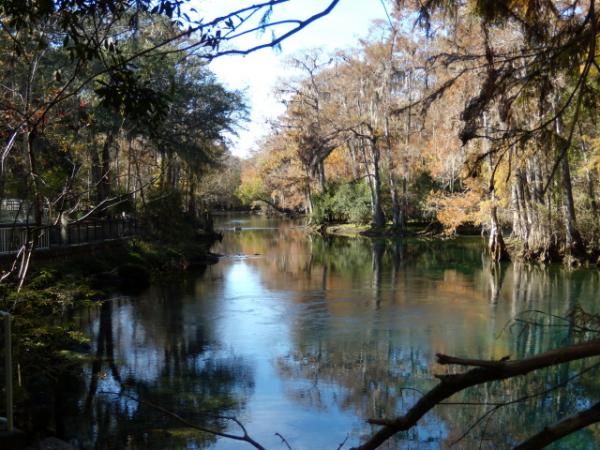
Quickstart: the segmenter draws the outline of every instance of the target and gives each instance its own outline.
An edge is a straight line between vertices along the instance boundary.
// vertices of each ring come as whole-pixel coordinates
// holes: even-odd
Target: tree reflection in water
[[[330,274],[329,283],[341,284],[332,277],[363,274],[370,268],[371,295],[374,309],[379,309],[382,301],[394,302],[411,301],[403,295],[412,292],[406,284],[407,277],[413,284],[419,271],[438,271],[443,284],[431,286],[437,293],[450,292],[469,298],[478,296],[479,292],[469,292],[468,285],[476,289],[487,284],[489,314],[477,340],[453,345],[449,342],[442,343],[436,332],[429,333],[431,350],[492,358],[509,354],[514,358],[520,358],[578,341],[561,317],[565,316],[578,302],[593,298],[598,288],[598,279],[578,273],[566,274],[559,268],[546,269],[515,264],[511,267],[494,265],[484,256],[467,248],[459,251],[429,252],[426,247],[433,244],[395,242],[384,246],[382,241],[336,241],[329,239],[313,245],[312,265],[323,265],[322,270]],[[322,307],[320,324],[327,323],[326,327],[307,322],[297,322],[295,349],[277,361],[280,376],[290,380],[288,394],[291,399],[311,408],[325,409],[330,396],[325,393],[335,391],[334,400],[341,408],[354,410],[362,417],[392,417],[405,412],[427,390],[433,386],[432,373],[442,370],[432,362],[432,354],[423,352],[414,328],[387,329],[381,326],[382,316],[363,314],[360,326],[332,331],[336,316],[345,312]],[[569,363],[539,372],[524,378],[512,379],[470,389],[452,398],[454,403],[482,403],[471,405],[442,405],[429,415],[414,429],[389,444],[392,449],[411,442],[444,441],[448,444],[456,442],[455,448],[510,448],[539,429],[590,405],[599,392],[598,369],[587,371],[579,379],[576,374],[599,361]],[[562,441],[557,448],[594,448],[597,429],[591,428]],[[516,322],[498,338],[502,328],[519,312],[529,309],[548,312],[557,316],[545,316],[532,323]],[[517,404],[494,408],[496,404],[530,396],[534,397]],[[440,329],[450,322],[441,308],[438,318]],[[371,261],[366,259],[359,247],[371,247]],[[480,423],[467,436],[457,441],[474,423]],[[552,387],[564,385],[564,388],[538,396]],[[499,302],[503,302],[500,321],[498,317]],[[321,255],[314,255],[314,249],[323,250]],[[312,266],[311,273],[319,270]]]
[[[191,283],[184,283],[181,289],[175,284],[154,288],[132,302],[126,298],[104,303],[98,312],[92,312],[88,326],[95,340],[95,356],[88,373],[89,385],[84,407],[85,415],[73,421],[72,428],[78,430],[76,441],[81,447],[94,449],[203,448],[215,441],[214,437],[186,427],[168,418],[150,405],[159,405],[178,414],[194,423],[218,430],[225,429],[225,424],[215,416],[237,415],[254,388],[252,370],[243,359],[217,345],[208,321],[199,320],[197,315],[204,311],[194,309]],[[117,397],[107,393],[123,392],[131,397]],[[136,402],[133,398],[142,399],[141,403]]]
[[[72,429],[85,430],[74,435],[82,448],[119,449],[240,448],[240,444],[218,440],[184,429],[152,410],[133,401],[100,395],[100,391],[117,391],[122,387],[129,393],[177,412],[199,424],[224,427],[204,412],[239,415],[254,438],[272,449],[283,445],[273,434],[280,431],[295,449],[336,448],[349,432],[348,448],[373,431],[363,420],[370,417],[388,417],[405,411],[428,389],[436,384],[433,373],[449,370],[434,363],[435,352],[475,358],[524,357],[582,339],[580,334],[559,319],[578,304],[591,312],[598,312],[597,296],[600,291],[599,272],[583,270],[572,271],[515,264],[494,267],[483,252],[480,238],[443,241],[342,239],[311,235],[291,222],[247,216],[240,232],[227,234],[217,252],[230,256],[187,282],[176,280],[138,297],[119,299],[97,311],[83,325],[95,338],[95,359],[87,370],[88,390],[80,401],[88,416],[72,419]],[[600,394],[598,370],[586,372],[581,378],[572,379],[584,366],[580,361],[529,376],[470,389],[450,400],[472,405],[440,405],[416,427],[388,444],[388,448],[439,449],[448,446],[498,402],[530,396],[525,402],[500,408],[483,420],[455,448],[504,449],[562,417],[585,407]],[[561,442],[556,448],[592,449],[600,436],[593,426]],[[532,396],[570,379],[567,387],[542,396]],[[529,309],[546,313],[525,313]]]

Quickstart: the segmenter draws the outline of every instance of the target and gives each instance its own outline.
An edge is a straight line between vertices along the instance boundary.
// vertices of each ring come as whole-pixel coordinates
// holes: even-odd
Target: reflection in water
[[[153,289],[136,299],[120,299],[106,303],[86,321],[90,332],[95,335],[95,356],[89,371],[89,389],[82,408],[84,413],[72,426],[79,429],[76,442],[82,448],[104,449],[191,448],[205,448],[214,438],[169,421],[149,405],[160,405],[196,423],[216,429],[224,428],[221,421],[212,417],[238,413],[245,400],[253,390],[252,370],[242,357],[236,356],[231,349],[223,348],[215,341],[210,324],[210,305],[197,303],[192,284],[184,282],[182,286],[177,285]],[[124,392],[128,397],[117,398],[113,393]]]
[[[434,356],[437,352],[481,358],[523,357],[576,340],[578,336],[566,326],[534,326],[526,321],[506,328],[523,310],[538,310],[561,316],[578,304],[593,312],[600,289],[599,272],[519,265],[495,266],[486,258],[479,239],[463,239],[445,242],[408,240],[394,241],[313,237],[292,222],[249,216],[222,218],[225,239],[215,251],[226,255],[217,265],[134,298],[123,298],[105,304],[81,323],[95,338],[95,357],[87,371],[87,390],[79,405],[85,414],[69,420],[74,442],[84,449],[166,449],[193,448],[238,449],[240,444],[203,435],[175,424],[141,403],[104,394],[121,390],[177,412],[198,423],[235,432],[235,428],[212,417],[216,415],[236,415],[246,424],[253,437],[269,448],[283,448],[275,432],[283,434],[295,449],[335,449],[349,433],[348,448],[373,431],[363,420],[369,417],[391,416],[405,411],[436,381],[431,374],[448,369],[435,366]],[[584,407],[599,397],[598,371],[590,371],[564,388],[543,396],[532,395],[571,379],[583,366],[574,363],[530,376],[469,390],[451,399],[455,402],[484,403],[470,406],[447,405],[436,408],[416,428],[397,437],[387,448],[439,449],[452,442],[498,402],[528,396],[526,403],[497,409],[454,448],[506,448],[550,422]],[[576,434],[555,448],[593,449],[598,427]],[[545,316],[544,321],[565,325]]]

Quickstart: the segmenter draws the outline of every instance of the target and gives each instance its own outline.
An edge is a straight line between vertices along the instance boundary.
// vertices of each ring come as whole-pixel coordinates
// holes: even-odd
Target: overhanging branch
[[[502,380],[528,374],[533,371],[580,359],[596,356],[600,356],[600,339],[595,339],[584,343],[556,349],[523,359],[512,361],[505,359],[498,361],[478,360],[457,358],[438,354],[438,363],[445,365],[449,364],[476,367],[462,374],[448,375],[437,375],[440,383],[424,395],[405,415],[390,419],[370,419],[369,424],[380,425],[384,427],[364,443],[352,450],[374,450],[398,432],[410,429],[428,412],[444,400],[467,388],[492,381]]]
[[[600,401],[589,408],[563,420],[552,426],[546,427],[537,434],[531,437],[514,448],[514,450],[535,450],[543,448],[552,443],[574,432],[600,421]]]

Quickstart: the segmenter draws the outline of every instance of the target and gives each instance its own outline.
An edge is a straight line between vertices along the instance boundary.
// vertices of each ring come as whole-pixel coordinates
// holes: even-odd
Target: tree
[[[574,198],[571,192],[571,174],[568,155],[571,150],[577,124],[580,120],[584,99],[594,102],[588,87],[594,80],[590,69],[595,63],[595,54],[597,19],[595,1],[580,5],[573,2],[498,2],[480,1],[469,12],[458,2],[445,3],[433,1],[419,9],[421,21],[428,27],[439,25],[440,16],[435,15],[442,10],[450,11],[458,20],[449,27],[454,36],[473,13],[485,28],[482,52],[456,51],[441,56],[447,64],[459,61],[469,67],[468,61],[479,61],[483,82],[475,95],[471,95],[462,114],[463,125],[460,135],[463,144],[482,136],[495,142],[487,151],[476,158],[475,163],[484,162],[490,154],[496,155],[489,190],[493,192],[496,168],[508,157],[513,162],[524,156],[523,149],[525,142],[529,150],[536,149],[531,156],[535,161],[533,165],[538,186],[533,190],[537,205],[528,218],[530,233],[518,237],[528,242],[524,252],[550,259],[555,247],[562,246],[561,252],[578,260],[586,253],[576,225]],[[553,185],[561,167],[563,182],[563,237],[558,243],[547,241],[548,232],[536,232],[537,228],[543,227],[539,209],[548,209],[543,197]],[[493,106],[497,108],[499,124],[490,128],[483,123],[483,119]],[[523,104],[537,103],[537,116],[522,116]],[[563,97],[558,94],[561,85],[571,87]],[[567,116],[571,119],[567,132],[562,124]],[[544,170],[540,160],[548,158],[549,168]],[[511,33],[508,42],[501,34]],[[404,8],[404,2],[398,2],[398,8]],[[519,207],[518,214],[524,214],[524,209]]]
[[[81,206],[82,193],[75,188],[83,165],[71,158],[66,158],[60,193],[49,193],[43,175],[47,146],[46,134],[51,125],[62,126],[69,120],[76,129],[72,140],[61,139],[61,145],[73,144],[76,136],[86,136],[90,141],[89,152],[91,177],[87,187],[96,192],[88,197],[97,212],[123,202],[123,193],[111,195],[112,153],[120,153],[114,143],[124,134],[148,137],[166,119],[175,99],[169,96],[169,80],[157,78],[148,68],[169,61],[208,61],[224,54],[245,54],[267,47],[275,47],[285,39],[331,11],[340,0],[333,0],[322,10],[305,19],[271,20],[271,14],[290,0],[272,0],[250,5],[213,19],[201,18],[187,1],[78,0],[73,2],[32,1],[7,1],[0,5],[4,78],[2,112],[6,119],[3,135],[2,161],[8,161],[17,150],[23,153],[12,159],[25,174],[26,185],[18,189],[31,201],[33,226],[25,251],[21,252],[23,272],[18,277],[22,280],[50,204],[61,221]],[[271,38],[253,47],[235,47],[241,36],[266,30],[273,30]],[[137,190],[144,201],[144,186],[139,156],[132,159],[137,177]],[[205,156],[216,149],[212,136],[205,136],[203,146]],[[237,119],[228,116],[228,124],[213,123],[215,133],[220,134]],[[218,121],[230,113],[216,110],[204,113]],[[188,163],[202,157],[198,148],[185,154]],[[239,110],[240,100],[230,96],[222,100],[222,106],[229,101],[238,104],[233,108]],[[193,191],[197,180],[190,170],[189,191]],[[216,91],[210,101],[216,106]],[[167,159],[172,154],[165,148]],[[10,184],[3,179],[0,185]]]
[[[302,164],[309,179],[316,179],[320,193],[324,192],[327,188],[325,168],[325,160],[338,145],[338,138],[341,132],[335,116],[337,110],[332,91],[335,87],[335,72],[331,68],[332,59],[324,61],[319,52],[313,51],[292,59],[291,66],[301,71],[302,77],[299,81],[287,83],[278,90],[287,106],[287,112],[280,126],[286,130],[286,134],[292,141],[297,151],[296,155]],[[312,196],[311,183],[307,183],[306,187],[307,203],[312,212]]]

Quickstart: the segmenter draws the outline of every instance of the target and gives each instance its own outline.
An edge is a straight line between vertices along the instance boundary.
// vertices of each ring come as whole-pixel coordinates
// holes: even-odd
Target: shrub
[[[183,210],[183,201],[181,193],[175,190],[166,192],[158,191],[151,191],[148,196],[148,201],[142,210],[140,217],[144,226],[144,231],[148,238],[164,242],[178,242],[186,238],[190,238],[194,236],[195,228],[195,222],[188,217]]]
[[[346,215],[346,220],[353,223],[366,224],[371,221],[371,200],[369,187],[365,182],[353,183],[341,185],[336,194],[336,200],[337,208]]]
[[[371,219],[371,213],[370,192],[367,184],[363,182],[347,183],[339,185],[331,185],[322,193],[313,196],[313,212],[311,216],[311,221],[318,224],[336,222],[349,222],[361,224],[369,223]]]

